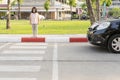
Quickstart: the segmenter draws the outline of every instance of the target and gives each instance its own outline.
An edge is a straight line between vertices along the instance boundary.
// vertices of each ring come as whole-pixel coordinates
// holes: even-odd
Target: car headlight
[[[97,23],[94,23],[91,27],[93,29],[100,24]]]
[[[110,26],[110,22],[104,22],[100,24],[99,25],[96,29],[99,30],[105,29],[109,27]]]

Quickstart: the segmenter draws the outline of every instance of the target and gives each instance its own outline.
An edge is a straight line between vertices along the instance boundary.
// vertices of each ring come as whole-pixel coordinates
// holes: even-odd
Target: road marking
[[[35,78],[0,78],[0,80],[38,80]]]
[[[1,43],[6,42],[13,42],[11,43],[16,42],[21,42],[21,37],[0,37],[0,42],[3,42]]]
[[[57,62],[58,58],[58,47],[56,42],[54,46],[53,57],[53,67],[52,80],[58,80],[58,60]]]
[[[18,50],[7,50],[5,51],[4,51],[0,54],[36,54],[34,55],[39,54],[45,54],[45,51],[38,51],[34,50],[30,51],[31,50],[24,50],[26,51],[22,50],[24,51]]]
[[[7,43],[1,46],[0,45],[0,49],[1,49],[10,44],[11,43]]]
[[[31,65],[27,66],[14,66],[4,65],[0,65],[0,72],[39,72],[40,70],[40,66],[29,66]],[[0,80],[1,80],[1,79],[0,78]]]
[[[48,47],[46,46],[11,46],[10,49],[46,49]]]
[[[17,56],[19,57],[13,56],[0,56],[0,60],[43,60],[43,57],[24,57],[26,56],[21,57]]]
[[[18,43],[14,45],[18,46],[47,46],[49,44],[45,43]]]

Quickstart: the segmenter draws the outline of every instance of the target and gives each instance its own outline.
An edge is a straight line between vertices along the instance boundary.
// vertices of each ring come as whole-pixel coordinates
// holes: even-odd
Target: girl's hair
[[[31,11],[31,13],[34,13],[33,11],[35,8],[35,12],[36,14],[37,12],[37,8],[35,7],[33,7]]]

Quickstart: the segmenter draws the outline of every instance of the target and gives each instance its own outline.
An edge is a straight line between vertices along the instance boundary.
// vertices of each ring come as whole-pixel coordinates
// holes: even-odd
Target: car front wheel
[[[120,34],[117,34],[113,36],[109,39],[108,44],[108,49],[110,52],[119,53],[120,53]]]

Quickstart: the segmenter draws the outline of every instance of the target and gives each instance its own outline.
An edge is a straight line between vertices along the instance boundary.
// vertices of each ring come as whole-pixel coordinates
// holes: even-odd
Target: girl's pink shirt
[[[31,24],[38,24],[39,22],[39,14],[37,13],[32,13],[30,14]]]

